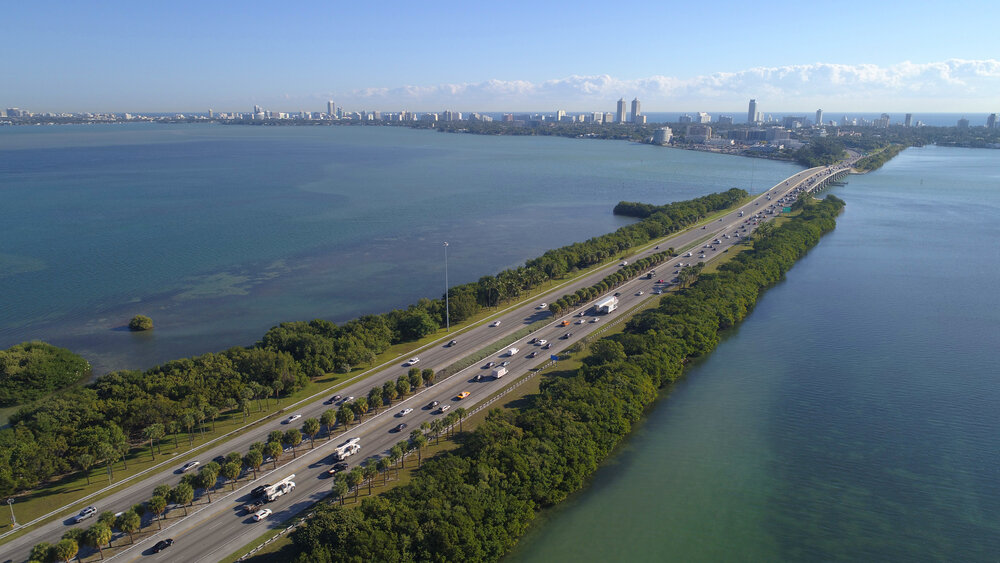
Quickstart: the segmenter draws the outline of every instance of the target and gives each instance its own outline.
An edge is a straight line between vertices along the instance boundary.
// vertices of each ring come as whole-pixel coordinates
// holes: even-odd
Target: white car
[[[639,296],[643,295],[643,290],[642,292],[641,290],[637,292],[636,295]]]
[[[548,341],[544,339],[540,339],[536,341],[536,345],[541,346],[545,345],[547,342]]]
[[[265,519],[273,513],[271,509],[266,508],[258,511],[254,514],[254,520],[258,522]]]
[[[590,323],[597,323],[599,320],[599,318],[595,317],[590,320]]]
[[[411,408],[406,408],[399,412],[397,415],[401,417],[406,415],[413,411],[413,409]]]
[[[687,257],[691,257],[692,255],[692,253],[691,252],[688,252],[683,256]]]
[[[295,414],[290,416],[282,423],[287,424],[289,424],[294,421],[302,417],[302,415],[300,414]]]
[[[585,319],[581,318],[575,323],[578,324],[583,324],[587,321]]]
[[[419,362],[420,361],[419,357],[413,357],[409,359],[408,359],[406,363],[403,365],[408,366],[412,366]]]
[[[95,507],[89,506],[81,510],[79,514],[74,517],[74,521],[78,523],[83,521],[96,515],[98,511]]]
[[[189,461],[181,468],[181,472],[186,472],[196,467],[200,464],[198,461]]]
[[[490,324],[491,327],[498,327],[501,325],[501,321],[499,320],[497,320]]]
[[[546,309],[547,307],[547,303],[543,302],[537,306],[536,309],[541,310]]]

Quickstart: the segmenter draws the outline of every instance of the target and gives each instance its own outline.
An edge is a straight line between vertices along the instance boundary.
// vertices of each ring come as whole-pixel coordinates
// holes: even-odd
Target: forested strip
[[[6,350],[0,350],[0,407],[6,407],[31,401],[51,392],[75,383],[91,374],[91,366],[85,359],[65,349],[42,342],[33,341],[16,345]]]
[[[900,152],[906,148],[906,145],[900,144],[892,144],[882,150],[869,155],[857,161],[853,167],[857,170],[864,172],[876,170],[894,157]]]
[[[365,316],[339,326],[326,320],[284,323],[268,331],[256,345],[172,361],[145,371],[118,371],[101,376],[95,382],[25,406],[10,418],[10,426],[0,430],[0,494],[6,495],[30,489],[51,478],[75,470],[89,471],[92,466],[110,466],[126,457],[133,446],[166,436],[199,431],[225,411],[249,414],[251,405],[300,390],[313,378],[335,371],[343,373],[371,363],[393,344],[417,340],[434,332],[445,323],[445,304],[443,299],[422,299],[407,309]],[[593,266],[651,240],[678,231],[713,212],[729,207],[748,195],[742,190],[735,189],[665,206],[643,220],[598,237],[549,251],[520,267],[449,289],[450,320],[459,323],[483,310],[518,298],[522,293],[578,269]]]
[[[509,551],[540,509],[556,504],[578,488],[631,429],[663,385],[678,378],[687,359],[707,354],[718,342],[720,332],[738,323],[748,314],[763,290],[780,280],[791,266],[835,226],[835,218],[844,202],[830,195],[825,200],[807,205],[801,214],[763,236],[758,236],[753,249],[737,256],[714,273],[702,275],[690,288],[663,298],[658,307],[644,312],[628,322],[623,333],[593,343],[584,366],[570,376],[546,379],[528,407],[515,411],[493,410],[458,450],[428,460],[411,482],[379,496],[364,499],[356,509],[330,504],[319,507],[311,518],[291,535],[299,561],[496,561]]]

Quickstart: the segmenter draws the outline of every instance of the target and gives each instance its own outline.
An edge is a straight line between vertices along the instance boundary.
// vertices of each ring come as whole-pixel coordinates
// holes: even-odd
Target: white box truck
[[[516,347],[511,347],[507,352],[507,356],[511,357],[515,356],[519,351],[520,350]]]
[[[499,379],[508,373],[507,367],[500,367],[493,369],[492,374],[495,379]]]
[[[612,312],[617,308],[618,304],[618,298],[615,296],[609,296],[596,303],[595,307],[598,312],[606,314]]]

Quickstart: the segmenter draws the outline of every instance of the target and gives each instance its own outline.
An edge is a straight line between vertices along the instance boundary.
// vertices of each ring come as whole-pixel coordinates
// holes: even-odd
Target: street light
[[[447,332],[450,332],[450,318],[449,295],[448,272],[448,268],[447,251],[449,246],[448,242],[444,242],[445,264],[445,286],[446,308],[446,328]]]
[[[12,528],[16,527],[17,525],[16,519],[13,510],[12,505],[15,499],[11,498],[7,498],[7,502],[10,508],[12,523]]]

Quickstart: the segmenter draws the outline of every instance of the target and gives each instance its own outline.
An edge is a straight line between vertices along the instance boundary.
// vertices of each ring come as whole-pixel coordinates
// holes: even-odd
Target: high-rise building
[[[905,115],[904,122],[904,126],[907,127],[911,127],[912,125],[912,113],[906,113]]]
[[[639,100],[635,97],[631,103],[631,119],[633,123],[638,123],[639,121],[638,117],[641,115],[640,104]]]
[[[989,130],[997,127],[997,113],[992,113],[988,115],[986,122],[986,126]]]
[[[733,116],[721,115],[716,117],[716,123],[720,125],[733,125]]]
[[[750,99],[749,104],[747,117],[748,124],[753,124],[759,122],[758,115],[757,103],[755,99]]]
[[[335,116],[335,111],[336,107],[334,101],[331,100],[327,102],[327,115],[331,117]]]
[[[208,113],[208,117],[210,118],[214,118],[214,113],[213,109],[209,108]]]
[[[653,142],[655,144],[663,145],[667,144],[671,141],[672,135],[672,130],[668,127],[663,127],[654,131]]]
[[[876,123],[876,126],[880,128],[888,128],[890,124],[890,116],[886,113],[882,113],[879,119]]]
[[[704,112],[698,112],[696,117],[694,121],[697,123],[706,124],[711,123],[711,115]]]
[[[624,99],[620,98],[617,103],[616,123],[624,123],[626,118],[626,103]]]
[[[822,109],[818,109],[816,110],[815,119],[815,125],[820,126],[818,125],[823,125],[823,111]]]
[[[969,125],[969,120],[964,117],[960,119],[959,119],[957,123],[958,130],[959,129],[968,129]]]
[[[566,116],[566,114],[565,110],[557,110],[556,112],[555,119],[557,122],[565,120]]]

